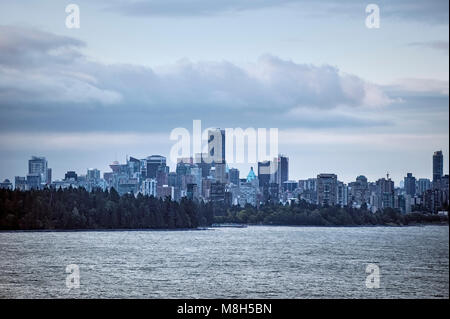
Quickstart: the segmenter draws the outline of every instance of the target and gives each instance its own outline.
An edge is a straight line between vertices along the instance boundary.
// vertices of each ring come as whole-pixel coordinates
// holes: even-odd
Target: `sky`
[[[192,131],[193,120],[201,120],[202,127],[241,128],[279,128],[279,151],[290,158],[289,178],[295,180],[313,177],[320,173],[336,173],[340,181],[349,182],[363,174],[373,182],[389,173],[397,185],[409,171],[419,178],[431,178],[433,151],[442,150],[444,154],[444,172],[448,174],[449,142],[449,2],[445,0],[336,1],[290,0],[112,0],[86,1],[36,0],[0,1],[0,180],[27,175],[27,160],[33,155],[46,157],[56,179],[61,179],[69,169],[84,175],[88,168],[97,168],[105,173],[114,159],[124,163],[126,156],[143,158],[156,153],[168,156],[175,142],[168,139],[172,130],[179,127]],[[80,29],[66,28],[66,5],[76,3],[80,9]],[[371,2],[380,7],[380,28],[367,28],[365,8]],[[231,165],[241,169],[241,176],[246,176],[252,163]]]

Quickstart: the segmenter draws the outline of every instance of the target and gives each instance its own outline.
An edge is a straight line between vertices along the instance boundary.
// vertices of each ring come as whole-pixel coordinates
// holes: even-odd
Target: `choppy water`
[[[325,228],[319,227],[264,227],[255,226],[242,229],[224,228],[201,231],[116,231],[94,232],[0,232],[0,298],[7,298],[449,298],[449,235],[447,226],[405,227],[401,228],[391,227]],[[366,289],[366,266],[369,262],[380,266],[380,289]],[[77,264],[80,269],[80,288],[69,290],[66,286],[66,268],[67,264]]]

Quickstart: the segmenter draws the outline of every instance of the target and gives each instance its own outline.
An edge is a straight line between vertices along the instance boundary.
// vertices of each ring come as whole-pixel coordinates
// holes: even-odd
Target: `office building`
[[[218,128],[208,130],[208,145],[209,155],[212,163],[219,163],[226,164],[225,157],[225,131]]]
[[[416,191],[417,195],[423,195],[425,191],[431,189],[431,182],[429,179],[423,178],[421,178],[416,181]]]
[[[157,173],[158,171],[169,172],[166,163],[166,157],[159,155],[153,155],[146,158],[146,177],[149,178],[155,178],[157,177]]]
[[[333,174],[319,174],[317,177],[317,203],[320,205],[326,205],[333,206],[337,204],[337,175]]]
[[[405,192],[406,194],[411,196],[414,197],[416,193],[416,178],[411,174],[413,173],[407,173],[407,175],[404,179],[404,186]]]
[[[28,162],[28,174],[34,175],[39,173],[40,177],[41,183],[46,184],[48,184],[48,163],[45,157],[41,157],[33,156],[32,157]]]
[[[443,155],[442,151],[435,151],[433,155],[433,183],[437,183],[441,178],[443,175]]]
[[[0,189],[4,189],[13,190],[13,186],[9,179],[6,179],[2,182],[0,182]]]
[[[78,180],[78,176],[76,172],[72,171],[68,171],[65,175],[65,176],[64,180],[67,181],[76,181]]]
[[[238,169],[234,168],[231,168],[228,173],[229,173],[229,179],[230,183],[235,184],[233,185],[239,186],[240,173]]]
[[[26,191],[27,189],[27,181],[26,177],[16,176],[15,179],[15,189],[22,191]]]
[[[144,196],[151,196],[156,197],[157,195],[157,183],[156,179],[145,179],[142,184],[141,191]]]

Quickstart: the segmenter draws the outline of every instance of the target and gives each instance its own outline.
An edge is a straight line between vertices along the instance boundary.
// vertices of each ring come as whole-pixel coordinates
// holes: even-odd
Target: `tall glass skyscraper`
[[[442,151],[435,151],[433,157],[433,182],[439,182],[443,175],[443,156]]]

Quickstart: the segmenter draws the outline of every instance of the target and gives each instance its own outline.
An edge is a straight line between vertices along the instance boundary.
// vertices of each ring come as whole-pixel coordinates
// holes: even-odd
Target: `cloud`
[[[214,15],[224,13],[237,12],[278,6],[298,2],[295,0],[279,0],[275,1],[271,0],[216,0],[212,1],[198,0],[185,1],[181,0],[165,0],[161,1],[157,0],[138,1],[116,0],[109,4],[110,10],[120,12],[126,15],[143,16],[203,16]]]
[[[315,0],[213,0],[192,0],[188,2],[184,0],[117,0],[113,1],[109,0],[105,5],[108,10],[115,11],[125,15],[142,16],[184,17],[195,16],[207,16],[262,9],[272,7],[277,7],[290,6],[290,10],[296,10],[301,14],[310,15],[325,18],[335,15],[356,16],[361,16],[364,12],[366,5],[370,3],[357,0],[338,1],[328,0],[317,1]],[[433,0],[429,1],[417,0],[379,0],[376,2],[380,7],[382,16],[394,19],[420,21],[435,24],[448,24],[448,18],[449,4],[447,0]]]
[[[156,133],[152,133],[120,132],[122,133],[112,132],[73,132],[61,133],[41,132],[37,133],[17,132],[3,133],[0,140],[0,146],[2,150],[14,151],[23,150],[35,150],[46,151],[50,150],[69,151],[99,151],[122,147],[150,147],[155,144],[170,145],[171,142],[168,134]]]
[[[421,95],[446,96],[448,97],[449,93],[449,82],[440,80],[432,79],[408,78],[403,78],[405,79],[400,79],[391,84],[385,87],[385,91],[395,92],[404,96],[417,95]]]
[[[427,42],[412,42],[408,44],[408,46],[426,48],[428,48],[440,51],[448,55],[449,53],[449,42],[447,41],[429,41]]]
[[[0,26],[0,66],[6,66],[18,68],[25,67],[41,67],[50,64],[60,64],[69,63],[82,56],[78,49],[85,46],[85,43],[74,38],[57,35],[33,29],[13,26]]]
[[[344,132],[322,132],[300,129],[289,129],[279,131],[279,140],[281,145],[299,146],[318,145],[333,145],[333,147],[337,147],[345,145],[355,147],[360,147],[370,145],[371,149],[388,150],[426,150],[431,146],[437,149],[443,145],[448,139],[448,134],[435,133],[431,134],[403,133],[362,133],[357,135]]]
[[[141,129],[161,128],[168,123],[185,123],[187,114],[190,121],[195,118],[208,119],[212,121],[227,119],[231,122],[251,122],[250,118],[264,115],[266,122],[271,123],[279,115],[300,107],[318,110],[328,110],[343,106],[354,108],[384,107],[393,102],[380,87],[354,75],[344,73],[336,67],[328,65],[318,66],[298,63],[269,55],[263,56],[252,64],[238,65],[225,61],[208,61],[192,62],[184,59],[172,65],[154,68],[135,65],[115,64],[108,65],[91,61],[80,51],[85,44],[75,39],[35,30],[11,27],[0,27],[0,108],[9,109],[0,120],[2,129],[51,127],[55,129],[84,129],[113,128],[126,130],[130,126]],[[343,116],[342,124],[355,124],[355,119]],[[284,120],[284,125],[296,125],[293,120],[289,123]],[[243,113],[247,116],[243,121]],[[356,119],[358,123],[365,123]]]
[[[33,29],[0,25],[0,98],[3,104],[15,104],[30,103],[34,104],[53,103],[90,103],[113,104],[118,102],[122,99],[119,93],[98,87],[95,75],[86,70],[80,72],[77,68],[77,63],[83,63],[84,57],[79,49],[86,44],[74,38],[61,36]]]

